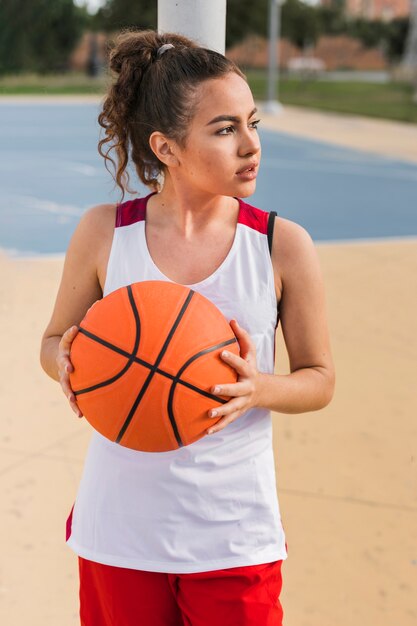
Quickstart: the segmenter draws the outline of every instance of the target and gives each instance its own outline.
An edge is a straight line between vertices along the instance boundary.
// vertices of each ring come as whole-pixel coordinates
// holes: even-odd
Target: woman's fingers
[[[82,417],[83,415],[76,402],[76,398],[74,393],[71,387],[68,374],[62,374],[60,377],[60,381],[61,387],[66,396],[68,400],[72,410],[79,416],[77,417]]]
[[[75,370],[69,358],[71,345],[78,331],[78,326],[72,326],[63,334],[59,343],[58,354],[56,359],[61,387],[69,402],[71,409],[76,413],[78,417],[82,417],[83,415],[76,402],[76,398],[70,384],[69,374]]]
[[[58,353],[56,359],[57,366],[60,379],[66,375],[73,371],[73,366],[69,358],[71,345],[78,331],[78,327],[74,326],[64,332],[62,336],[58,345]]]
[[[237,419],[241,414],[241,410],[237,409],[229,415],[225,416],[217,421],[215,425],[211,426],[207,431],[207,434],[212,434],[218,432]]]
[[[78,327],[75,325],[71,327],[66,331],[65,331],[61,338],[59,346],[60,346],[61,351],[66,353],[69,354],[71,345],[75,337],[78,332]]]
[[[60,374],[62,370],[68,372],[73,371],[73,367],[70,361],[69,356],[72,343],[75,337],[78,332],[78,326],[72,326],[71,328],[64,332],[60,340],[58,347],[58,353],[56,359],[57,365]]]
[[[244,358],[226,350],[221,353],[221,358],[232,367],[236,370],[238,374],[244,377],[248,375],[249,371],[249,364]]]
[[[245,402],[240,398],[234,398],[223,405],[217,407],[209,411],[209,417],[218,417],[222,416],[229,415],[238,410],[240,410],[245,406]]]
[[[218,396],[226,396],[235,397],[247,394],[252,390],[248,385],[246,381],[242,382],[222,384],[217,385],[211,389],[211,392]]]
[[[224,362],[234,368],[238,375],[238,379],[237,383],[227,384],[218,383],[211,388],[211,393],[221,396],[231,396],[231,400],[223,404],[208,411],[208,415],[213,418],[217,418],[216,426],[209,429],[209,433],[219,431],[255,405],[254,402],[256,387],[256,382],[259,375],[256,365],[256,346],[249,333],[238,324],[237,320],[232,319],[230,323],[239,343],[240,351],[240,356],[228,351],[222,351],[221,356]]]
[[[256,362],[256,347],[254,342],[251,336],[244,328],[240,326],[236,319],[232,319],[230,322],[233,331],[238,340],[240,348],[240,357],[249,362]]]

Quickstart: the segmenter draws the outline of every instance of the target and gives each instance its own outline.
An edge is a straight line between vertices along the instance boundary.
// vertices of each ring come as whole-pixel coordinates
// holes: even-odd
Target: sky
[[[74,3],[79,6],[83,6],[87,5],[87,6],[89,13],[94,14],[98,9],[99,8],[104,5],[105,1],[106,0],[74,0]]]

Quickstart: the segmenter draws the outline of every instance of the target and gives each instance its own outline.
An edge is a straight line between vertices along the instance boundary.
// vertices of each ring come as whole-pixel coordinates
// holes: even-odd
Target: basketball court
[[[352,128],[346,127],[349,117],[333,116],[333,124],[326,128],[326,116],[305,111],[294,115],[294,107],[280,119],[261,114],[260,132],[263,150],[257,190],[251,198],[253,204],[265,210],[275,210],[280,215],[304,225],[316,242],[372,239],[417,236],[417,213],[414,206],[417,193],[417,154],[413,163],[408,143],[404,141],[405,157],[394,143],[396,135],[410,134],[417,144],[417,133],[403,128],[404,124],[394,124],[391,143],[395,158],[330,143],[332,127],[347,142],[354,134]],[[70,237],[81,215],[88,207],[101,203],[118,201],[119,194],[97,151],[99,132],[97,120],[99,103],[81,98],[44,101],[33,99],[29,101],[3,98],[0,102],[0,159],[3,165],[0,171],[0,247],[16,255],[60,254],[66,250]],[[377,132],[384,135],[384,127],[373,127],[371,122],[371,138]],[[311,137],[315,135],[327,137],[328,143]],[[145,195],[146,189],[138,184],[139,195]],[[304,129],[308,137],[296,135]]]

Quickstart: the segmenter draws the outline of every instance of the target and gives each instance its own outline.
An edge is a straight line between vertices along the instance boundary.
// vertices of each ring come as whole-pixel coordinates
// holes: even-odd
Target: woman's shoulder
[[[65,266],[67,274],[80,280],[80,277],[90,283],[98,278],[101,289],[103,289],[103,278],[110,252],[115,224],[117,204],[113,203],[104,203],[92,206],[83,213],[72,236],[66,253]]]
[[[278,251],[286,252],[288,254],[293,253],[301,247],[308,247],[314,244],[311,236],[307,230],[301,225],[289,219],[277,216],[274,223],[273,247],[279,249]]]
[[[81,217],[74,234],[76,239],[82,245],[90,246],[95,248],[108,239],[111,238],[115,224],[117,208],[117,204],[113,203],[106,203],[92,206],[87,209]]]
[[[307,230],[301,225],[289,219],[277,216],[274,222],[273,239],[272,244],[271,257],[274,268],[275,279],[277,290],[282,291],[284,279],[295,273],[301,271],[309,264],[317,262],[317,252],[311,236]]]
[[[107,203],[92,206],[83,213],[72,236],[67,252],[67,256],[82,264],[88,260],[95,263],[102,254],[106,255],[107,249],[111,244],[115,222],[117,205],[113,203]]]
[[[98,204],[90,207],[84,212],[80,221],[80,225],[87,230],[99,228],[108,228],[110,224],[113,228],[115,224],[118,203],[104,203],[102,204]]]

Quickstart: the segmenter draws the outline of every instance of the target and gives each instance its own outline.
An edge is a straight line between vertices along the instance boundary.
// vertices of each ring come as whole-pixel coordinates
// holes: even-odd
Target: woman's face
[[[185,147],[181,148],[177,146],[175,151],[179,165],[171,170],[171,175],[184,185],[191,186],[194,190],[219,195],[246,197],[254,193],[261,152],[259,137],[256,128],[258,119],[252,94],[247,82],[233,71],[220,78],[207,80],[201,83],[197,91],[197,103],[194,116],[188,129]]]

